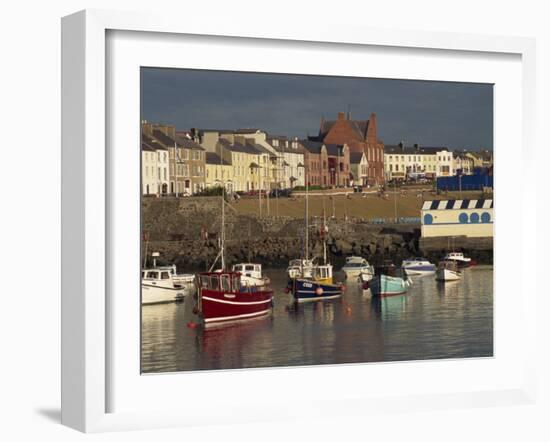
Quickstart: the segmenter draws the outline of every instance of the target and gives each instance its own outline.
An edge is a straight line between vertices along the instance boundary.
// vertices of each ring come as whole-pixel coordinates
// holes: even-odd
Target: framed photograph
[[[534,279],[525,277],[537,243],[528,222],[535,217],[536,191],[524,178],[533,154],[534,43],[531,39],[334,27],[329,30],[286,24],[274,30],[252,24],[241,28],[222,22],[184,23],[170,17],[85,10],[63,19],[63,131],[62,422],[85,432],[315,417],[329,409],[336,416],[428,409],[531,403],[535,392],[534,361],[535,324],[520,313],[535,302]],[[523,283],[510,284],[510,274]]]

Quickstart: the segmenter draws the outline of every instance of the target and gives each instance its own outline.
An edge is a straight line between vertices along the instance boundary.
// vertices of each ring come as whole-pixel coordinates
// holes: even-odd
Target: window
[[[170,279],[169,272],[161,272],[161,279]]]
[[[230,281],[230,276],[228,275],[221,275],[220,280],[221,284],[221,288],[223,291],[227,291],[231,290]]]
[[[219,279],[217,275],[214,275],[210,277],[210,285],[212,290],[218,290],[219,288]]]

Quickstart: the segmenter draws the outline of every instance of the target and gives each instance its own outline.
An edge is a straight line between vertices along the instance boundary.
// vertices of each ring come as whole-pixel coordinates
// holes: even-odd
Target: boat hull
[[[251,288],[250,290],[244,290],[237,292],[223,292],[206,289],[201,289],[200,301],[201,305],[200,309],[205,327],[215,324],[245,320],[265,316],[270,314],[272,307],[273,291],[270,289]]]
[[[446,281],[456,281],[461,279],[461,275],[459,271],[455,271],[450,269],[438,269],[436,272],[436,280],[445,282]]]
[[[402,278],[398,277],[393,277],[385,275],[376,275],[369,283],[369,287],[373,295],[381,297],[401,295],[406,293],[408,289],[409,284]]]
[[[297,302],[326,300],[341,297],[344,288],[341,285],[331,284],[315,281],[303,279],[294,279],[289,282],[290,291]]]
[[[185,288],[181,287],[175,288],[163,287],[159,287],[147,284],[142,284],[142,305],[165,303],[173,302],[184,299],[185,295],[189,293]]]
[[[407,275],[433,275],[436,271],[436,267],[433,263],[429,265],[406,266],[403,266],[403,270],[405,271]]]

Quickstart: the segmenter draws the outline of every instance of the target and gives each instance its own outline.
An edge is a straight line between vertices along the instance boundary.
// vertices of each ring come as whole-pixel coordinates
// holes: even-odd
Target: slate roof
[[[343,156],[343,145],[331,144],[325,144],[325,145],[327,149],[327,154],[330,156]]]
[[[318,141],[304,140],[299,140],[299,142],[303,147],[306,150],[311,153],[318,154],[320,154],[322,149],[323,143]]]
[[[360,164],[362,158],[364,154],[363,152],[351,152],[350,155],[350,163],[353,164]]]
[[[141,150],[144,151],[150,151],[155,152],[156,150],[148,144],[142,141],[141,146]]]
[[[189,149],[194,150],[200,150],[204,151],[205,149],[200,145],[194,141],[185,137],[179,137],[178,135],[177,140],[178,146]]]
[[[163,132],[157,129],[153,129],[153,134],[154,138],[167,147],[173,147],[177,144],[175,139],[167,135]]]
[[[248,144],[242,144],[238,142],[232,143],[228,140],[222,138],[218,140],[221,145],[231,151],[236,152],[248,153],[249,154],[258,155],[261,153],[252,145]]]
[[[142,134],[142,143],[145,143],[155,150],[168,150],[163,144],[152,138],[144,134]]]
[[[206,164],[219,165],[230,165],[232,164],[225,160],[220,158],[220,157],[217,153],[213,152],[206,152]]]
[[[320,154],[323,144],[327,150],[327,154],[330,156],[343,156],[343,145],[321,143],[320,141],[304,140],[300,140],[299,143],[309,152],[315,154]]]

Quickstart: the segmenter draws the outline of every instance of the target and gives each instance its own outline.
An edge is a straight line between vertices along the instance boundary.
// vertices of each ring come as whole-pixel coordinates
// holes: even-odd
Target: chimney
[[[142,127],[142,133],[148,136],[152,136],[153,129],[152,124],[148,122],[145,120],[143,120],[141,125]]]
[[[344,120],[345,118],[345,113],[343,112],[338,112],[338,120]]]

